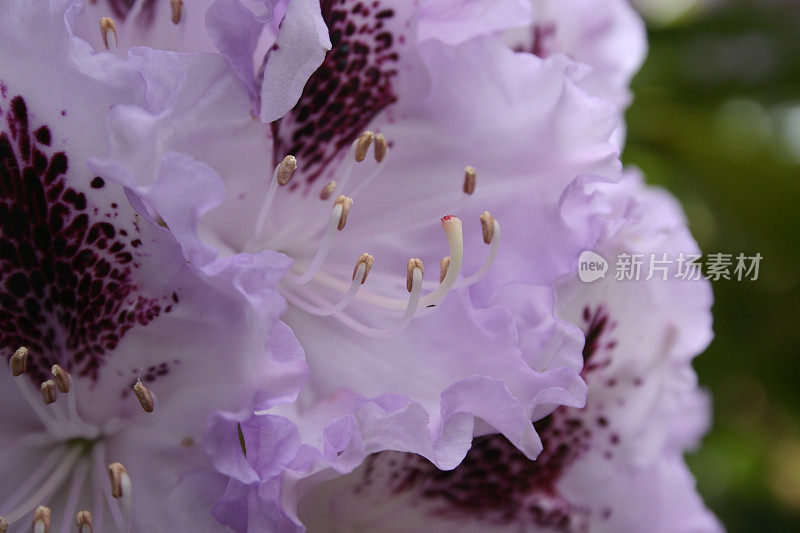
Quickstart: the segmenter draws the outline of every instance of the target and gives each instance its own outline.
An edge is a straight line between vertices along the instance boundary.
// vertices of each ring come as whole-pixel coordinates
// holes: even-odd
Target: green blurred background
[[[800,297],[800,37],[800,1],[742,1],[721,0],[711,7],[693,10],[674,19],[650,17],[650,54],[633,85],[635,100],[628,113],[629,137],[624,155],[624,162],[642,167],[651,183],[666,186],[683,201],[693,231],[704,251],[763,255],[759,280],[715,282],[715,341],[695,363],[702,384],[713,392],[715,423],[700,449],[688,458],[703,497],[731,532],[770,531],[800,531]]]

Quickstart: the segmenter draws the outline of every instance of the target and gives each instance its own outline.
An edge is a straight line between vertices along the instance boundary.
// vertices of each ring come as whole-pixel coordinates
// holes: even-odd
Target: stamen
[[[45,405],[49,405],[53,403],[57,400],[57,391],[55,383],[53,380],[47,380],[41,384],[41,391],[43,400]]]
[[[372,182],[380,175],[384,165],[384,160],[388,150],[388,144],[385,138],[382,134],[377,134],[373,137],[375,141],[374,154],[375,159],[378,164],[367,177],[359,182],[350,194],[352,197],[356,197]]]
[[[463,192],[469,195],[473,195],[476,185],[476,170],[471,166],[466,166],[465,169],[465,174],[463,188]]]
[[[60,487],[62,483],[72,470],[74,464],[80,457],[83,449],[79,446],[74,446],[66,455],[63,460],[39,489],[24,502],[10,512],[6,514],[5,518],[10,525],[23,518],[35,508],[40,502],[48,499]]]
[[[311,262],[306,272],[299,276],[291,273],[287,274],[287,279],[297,284],[304,284],[310,281],[318,271],[322,265],[329,251],[335,231],[343,228],[346,221],[345,206],[347,204],[347,211],[352,203],[352,199],[342,196],[340,196],[337,200],[331,213],[327,228],[322,240],[320,247]]]
[[[104,522],[104,500],[108,495],[106,488],[108,484],[108,477],[103,474],[103,465],[105,453],[104,442],[99,442],[91,449],[91,459],[93,463],[91,470],[92,480],[92,500],[94,503],[94,509],[92,515],[93,520],[102,525]]]
[[[496,219],[488,212],[484,212],[481,216],[481,222],[483,230],[484,242],[490,245],[488,256],[482,265],[476,272],[469,276],[461,279],[456,283],[455,287],[462,287],[472,285],[481,279],[491,268],[496,258],[499,247],[501,234],[500,226]]]
[[[67,415],[69,420],[81,428],[83,435],[88,438],[95,438],[99,433],[99,429],[95,426],[87,423],[82,419],[77,410],[77,388],[70,388],[71,393],[67,394]],[[71,384],[71,376],[65,372],[65,373]]]
[[[342,207],[341,214],[336,228],[341,232],[345,227],[349,211],[353,203],[354,202],[352,198],[343,195],[339,195],[336,200],[334,205],[341,205]]]
[[[78,518],[74,512],[77,507],[79,498],[83,489],[84,483],[88,474],[89,464],[87,459],[79,462],[76,466],[75,470],[72,475],[65,505],[62,511],[63,513],[60,530],[60,532],[65,533],[70,530],[70,523],[73,517]],[[78,524],[79,533],[83,531]]]
[[[360,333],[370,337],[383,338],[395,335],[403,331],[411,323],[420,304],[420,296],[422,288],[423,269],[421,262],[417,259],[411,259],[408,263],[408,268],[412,268],[411,274],[410,295],[406,309],[402,317],[394,325],[384,329],[369,327],[342,313],[334,315],[336,319]]]
[[[118,38],[116,28],[116,23],[112,18],[108,17],[102,17],[99,21],[100,30],[103,42],[107,50],[109,49],[108,38],[108,32],[111,31],[114,36],[115,46],[118,46]]]
[[[125,533],[130,532],[132,516],[132,490],[131,481],[124,467],[121,463],[117,462],[109,465],[108,470],[111,483],[111,494],[113,498],[118,499],[122,510],[121,525],[120,529]]]
[[[48,533],[50,526],[51,512],[49,508],[40,504],[35,510],[32,523],[32,529],[33,533]]]
[[[345,309],[354,299],[361,285],[366,281],[367,275],[375,259],[370,254],[364,253],[359,258],[355,266],[351,285],[347,292],[338,303],[325,307],[312,305],[297,297],[290,290],[285,296],[292,304],[311,314],[319,316],[331,316]]]
[[[351,147],[346,157],[344,166],[339,171],[337,185],[332,194],[336,194],[344,189],[353,174],[356,163],[361,162],[366,158],[368,149],[374,137],[371,131],[364,131],[357,139],[351,143]]]
[[[10,366],[13,377],[18,377],[25,373],[27,366],[28,349],[25,347],[20,347],[15,351],[10,360]]]
[[[324,186],[320,193],[320,199],[324,201],[330,198],[335,190],[337,186],[337,180],[331,180]]]
[[[153,395],[149,389],[138,379],[134,386],[134,392],[143,410],[147,413],[151,413],[154,411],[155,407]]]
[[[451,267],[448,267],[448,272],[441,284],[433,291],[421,299],[420,305],[427,306],[436,305],[446,294],[455,282],[460,270],[463,258],[463,239],[461,221],[457,217],[450,215],[442,218],[442,226],[448,240],[451,259]],[[389,310],[401,310],[407,308],[406,301],[374,293],[365,289],[359,292],[358,297],[359,301]],[[315,279],[326,286],[338,290],[345,290],[345,282],[321,271]]]
[[[445,256],[447,257],[443,257],[440,263],[440,283],[443,282],[449,268],[450,264],[450,256]]]
[[[176,25],[180,23],[182,12],[183,4],[183,0],[170,0],[171,10],[171,18],[172,22]]]
[[[361,162],[365,159],[368,152],[369,147],[373,140],[374,136],[371,131],[364,131],[358,138],[356,142],[355,159],[356,162]]]
[[[93,522],[91,513],[87,510],[77,511],[75,518],[76,524],[78,528],[78,533],[93,533]]]
[[[70,382],[69,375],[65,372],[61,366],[56,364],[52,366],[51,371],[52,376],[57,388],[59,392],[65,394],[69,393],[70,387]]]
[[[0,533],[6,533],[9,524],[8,523],[6,519],[0,516]]]
[[[383,160],[388,150],[388,145],[386,140],[383,134],[379,133],[374,136],[375,143],[374,154],[375,159],[377,163],[381,163]]]
[[[423,264],[421,260],[416,258],[410,258],[407,264],[407,289],[409,293],[412,291],[413,285],[414,273],[415,269],[419,269],[424,275],[424,269]]]
[[[364,266],[364,270],[360,277],[361,277],[360,284],[364,284],[371,268],[374,262],[374,258],[371,254],[367,253],[362,253],[359,257],[355,266],[352,279],[355,280],[356,278],[356,274],[360,267]]]
[[[258,236],[263,229],[270,208],[279,185],[284,186],[290,181],[297,166],[297,159],[292,155],[287,155],[276,167],[274,171],[264,200],[261,207],[254,230],[254,236]]]
[[[493,238],[494,230],[494,219],[488,211],[485,211],[481,214],[480,219],[482,227],[483,239],[486,244],[491,244]]]
[[[24,376],[24,371],[27,366],[28,349],[23,347],[18,349],[9,361],[9,365],[13,376],[20,392],[48,431],[55,433],[60,433],[56,421],[51,414],[47,412],[41,402],[36,399],[35,394],[28,385],[27,381]]]

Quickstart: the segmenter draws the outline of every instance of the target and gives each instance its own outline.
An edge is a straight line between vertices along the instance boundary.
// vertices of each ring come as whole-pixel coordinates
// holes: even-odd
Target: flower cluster
[[[698,388],[690,362],[710,340],[710,289],[706,281],[660,280],[625,285],[609,277],[587,286],[577,278],[578,256],[589,248],[603,255],[697,252],[678,205],[619,162],[630,79],[644,58],[644,27],[626,0],[197,0],[0,0],[0,347],[6,355],[0,407],[0,530],[117,531],[374,531],[467,530],[717,531],[720,527],[699,498],[681,456],[708,427],[708,400]]]

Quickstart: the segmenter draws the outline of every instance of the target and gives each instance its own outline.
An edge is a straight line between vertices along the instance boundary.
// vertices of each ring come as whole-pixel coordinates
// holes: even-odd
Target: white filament
[[[490,244],[489,251],[486,259],[482,265],[476,272],[469,276],[461,279],[456,282],[455,287],[459,288],[471,285],[475,283],[485,276],[492,267],[496,258],[499,246],[500,238],[500,226],[496,219],[493,222],[493,233],[492,240]]]
[[[73,466],[80,456],[82,452],[81,446],[74,446],[66,455],[60,463],[40,488],[24,502],[15,509],[8,513],[5,517],[9,524],[16,522],[35,509],[40,503],[48,498],[58,489],[69,474]]]
[[[361,281],[363,279],[366,268],[366,264],[362,263],[359,265],[352,283],[347,292],[338,303],[328,306],[316,306],[306,302],[292,293],[287,291],[286,297],[292,304],[309,313],[318,316],[331,316],[345,309],[354,299],[362,284]]]
[[[96,482],[95,493],[95,510],[98,506],[102,508],[103,496],[111,512],[112,518],[118,530],[126,533],[124,518],[118,501],[112,496],[110,480],[108,475],[102,475],[107,471],[105,457],[105,445],[101,442],[97,442],[92,450],[92,457],[94,464],[95,484]],[[98,494],[97,487],[98,480],[100,491],[103,495]],[[103,522],[97,520],[98,525]]]
[[[366,336],[377,338],[383,338],[393,336],[402,332],[412,321],[420,303],[420,296],[422,288],[422,271],[418,268],[414,268],[412,275],[412,290],[404,313],[400,319],[393,325],[385,329],[369,327],[348,316],[343,313],[335,314],[334,317],[345,325]]]
[[[69,451],[61,448],[56,448],[49,453],[39,465],[23,482],[17,489],[0,508],[0,514],[5,514],[10,508],[16,504],[53,469],[58,462],[63,462]]]
[[[385,164],[386,158],[384,158],[368,176],[357,185],[349,195],[354,198],[358,196],[371,182],[375,180],[382,170]]]
[[[69,533],[73,521],[77,510],[78,500],[84,485],[85,480],[88,474],[89,465],[87,461],[80,461],[77,466],[71,480],[60,528],[60,533]]]
[[[287,274],[287,279],[296,284],[304,284],[309,282],[319,270],[328,254],[334,236],[337,230],[343,211],[343,204],[339,203],[334,206],[331,214],[327,228],[319,248],[308,268],[303,274],[299,275],[291,273]]]
[[[435,305],[443,299],[454,283],[459,273],[463,259],[463,237],[461,225],[459,219],[453,219],[458,222],[451,221],[443,225],[448,242],[451,259],[451,264],[445,279],[430,293],[421,299],[420,306]],[[382,309],[398,311],[407,308],[407,301],[378,294],[362,288],[358,293],[356,300]],[[348,289],[346,282],[320,271],[313,280],[335,290],[344,291]]]
[[[38,417],[49,433],[54,434],[61,435],[62,431],[53,415],[47,412],[43,403],[41,396],[37,396],[31,389],[25,374],[23,374],[13,379],[18,387],[20,392],[26,401]]]
[[[260,235],[263,229],[271,206],[278,187],[278,175],[281,165],[279,164],[275,169],[264,200],[261,207],[256,223],[254,231],[254,238]]]

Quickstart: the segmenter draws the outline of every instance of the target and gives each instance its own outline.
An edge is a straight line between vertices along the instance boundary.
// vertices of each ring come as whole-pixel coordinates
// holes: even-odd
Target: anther
[[[294,155],[287,155],[278,166],[277,171],[277,181],[280,186],[284,186],[288,184],[292,177],[297,167],[297,161]]]
[[[57,388],[59,392],[65,394],[69,393],[70,387],[70,379],[68,374],[63,369],[61,366],[56,364],[52,366],[51,371],[52,376]]]
[[[118,499],[122,498],[123,494],[123,485],[128,477],[127,471],[121,463],[117,462],[109,464],[108,469],[109,476],[111,483],[111,494],[113,498]]]
[[[440,283],[443,282],[449,268],[451,259],[448,255],[447,257],[443,257],[440,263]]]
[[[408,292],[412,292],[413,282],[413,274],[415,269],[419,269],[421,274],[424,274],[424,270],[422,260],[415,258],[410,258],[407,264],[407,288]]]
[[[102,17],[99,21],[100,30],[103,42],[107,50],[109,49],[108,38],[108,32],[111,31],[114,36],[115,45],[118,45],[118,40],[116,28],[116,25],[113,19],[109,17]]]
[[[319,196],[322,201],[326,200],[330,198],[335,190],[338,184],[336,180],[332,180],[325,185],[321,191]]]
[[[476,172],[475,168],[471,166],[465,167],[465,172],[463,188],[463,192],[471,196],[474,192],[476,184]]]
[[[25,373],[27,367],[27,363],[28,349],[25,347],[20,347],[15,351],[10,360],[10,366],[13,377],[17,377]]]
[[[93,529],[93,521],[91,513],[87,510],[77,511],[75,519],[78,529],[78,533],[92,533]]]
[[[356,162],[361,162],[365,159],[370,145],[374,137],[373,133],[370,131],[365,131],[358,137],[356,147],[355,154],[355,158]]]
[[[367,253],[362,253],[359,257],[356,263],[353,273],[352,279],[355,280],[356,273],[361,265],[364,264],[365,268],[361,284],[364,284],[367,278],[367,276],[374,262],[374,258],[371,254]]]
[[[154,402],[152,393],[149,390],[141,381],[137,380],[133,388],[136,396],[143,410],[148,413],[152,413],[154,410]]]
[[[0,533],[6,533],[9,524],[8,523],[6,519],[2,517],[0,517]]]
[[[171,10],[171,19],[173,23],[177,25],[181,19],[183,4],[183,0],[170,0]]]
[[[345,227],[349,211],[353,203],[353,199],[343,195],[339,195],[334,203],[334,207],[341,204],[342,208],[341,214],[337,228],[341,232]]]
[[[55,383],[53,380],[46,380],[40,385],[43,400],[46,405],[49,405],[55,402],[57,398],[57,391]]]
[[[488,211],[484,211],[480,217],[481,226],[482,226],[483,239],[486,244],[491,244],[493,238],[494,232],[494,219]]]
[[[36,508],[33,516],[32,529],[34,533],[46,533],[49,531],[51,515],[51,510],[45,506],[41,505]]]
[[[385,156],[388,150],[388,145],[386,140],[383,134],[379,133],[374,136],[375,143],[374,154],[376,162],[381,163]]]

